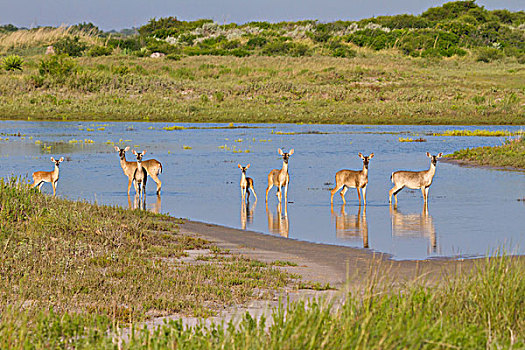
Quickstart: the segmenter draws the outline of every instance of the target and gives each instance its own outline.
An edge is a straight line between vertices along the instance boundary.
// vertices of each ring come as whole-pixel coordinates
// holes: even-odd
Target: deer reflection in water
[[[429,214],[428,203],[424,203],[422,213],[420,214],[403,214],[399,211],[398,211],[396,206],[390,206],[390,211],[392,226],[392,235],[400,237],[424,237],[429,239],[430,246],[429,247],[428,252],[437,252],[437,238],[432,216]]]
[[[128,193],[128,206],[130,210],[138,209],[142,210],[146,210],[147,207],[146,202],[146,194],[141,200],[138,194],[135,195],[132,202],[130,195]],[[156,201],[148,210],[152,212],[157,214],[161,212],[161,198],[160,194],[156,194]]]
[[[275,234],[279,234],[280,236],[288,238],[289,234],[289,222],[287,210],[287,203],[285,200],[284,209],[284,216],[282,210],[282,206],[278,202],[277,207],[276,216],[271,212],[268,207],[268,203],[266,203],[266,211],[268,223],[268,228],[269,232]]]
[[[241,205],[241,210],[240,214],[241,224],[241,228],[246,231],[247,224],[252,224],[253,222],[253,216],[257,203],[257,199],[251,207],[250,204],[249,199],[246,201],[242,200]]]
[[[358,210],[357,215],[347,215],[344,203],[341,207],[339,215],[336,214],[332,204],[331,209],[332,216],[335,220],[336,236],[340,239],[346,239],[356,237],[362,237],[363,241],[363,248],[369,248],[368,235],[368,227],[366,215],[366,206],[362,209],[360,204]]]

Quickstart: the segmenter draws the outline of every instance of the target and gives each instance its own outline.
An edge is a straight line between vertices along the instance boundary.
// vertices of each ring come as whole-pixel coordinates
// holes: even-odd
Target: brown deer
[[[389,192],[389,203],[391,203],[391,198],[394,194],[395,204],[397,207],[397,193],[405,187],[412,189],[421,189],[424,201],[426,204],[428,201],[428,194],[429,188],[432,184],[436,169],[437,160],[442,157],[442,152],[434,156],[427,152],[425,153],[431,160],[430,168],[428,170],[420,171],[396,171],[391,174],[391,180],[394,184],[394,186]]]
[[[123,149],[116,146],[114,148],[119,154],[120,160],[120,164],[125,174],[128,178],[128,188],[127,192],[129,196],[131,187],[133,180],[133,176],[137,167],[137,162],[128,162],[126,159],[125,154],[130,148],[129,146]],[[142,162],[142,165],[146,171],[149,176],[156,182],[157,186],[157,194],[160,194],[161,186],[162,184],[158,176],[162,171],[162,164],[158,161],[154,159],[150,159]],[[147,179],[145,177],[144,182],[144,186]]]
[[[147,150],[144,150],[140,153],[132,149],[132,153],[136,156],[137,160],[137,166],[134,172],[133,177],[133,182],[136,194],[139,198],[145,198],[145,191],[147,174],[145,168],[144,170],[143,165],[142,159]]]
[[[64,159],[62,156],[59,160],[55,160],[52,156],[51,161],[55,163],[55,167],[53,171],[37,171],[32,174],[33,181],[32,188],[38,186],[38,190],[41,191],[41,188],[44,183],[47,182],[51,183],[53,190],[53,196],[57,195],[56,194],[56,188],[59,178],[59,165]]]
[[[344,204],[346,204],[345,195],[349,187],[356,188],[359,201],[359,205],[361,205],[361,190],[363,195],[364,204],[366,207],[366,190],[368,182],[368,170],[369,160],[374,157],[374,153],[372,153],[368,156],[363,156],[361,152],[357,155],[363,160],[363,169],[359,171],[351,170],[341,170],[337,172],[335,178],[336,184],[335,188],[331,190],[331,202],[333,205],[333,198],[335,194],[339,189],[343,188],[340,194]]]
[[[257,196],[254,189],[254,182],[252,178],[248,177],[246,177],[246,172],[248,168],[249,170],[250,165],[249,163],[246,167],[242,167],[239,163],[237,168],[240,168],[242,172],[241,177],[240,183],[241,191],[242,201],[249,200],[249,198],[250,194],[248,190],[251,190],[255,198],[255,201],[257,201]]]
[[[277,186],[278,188],[277,194],[280,204],[282,198],[281,189],[284,185],[285,191],[285,202],[287,202],[287,194],[289,181],[288,164],[289,157],[294,153],[294,149],[292,149],[287,153],[283,152],[282,149],[278,149],[279,154],[283,157],[283,164],[281,169],[273,169],[268,175],[268,186],[266,190],[266,203],[268,200],[268,193],[273,186]]]

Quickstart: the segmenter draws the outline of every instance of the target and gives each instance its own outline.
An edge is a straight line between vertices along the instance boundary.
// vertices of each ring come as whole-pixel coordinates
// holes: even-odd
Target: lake
[[[393,259],[466,258],[493,254],[500,247],[508,253],[525,254],[525,172],[466,167],[438,162],[433,184],[430,189],[428,209],[424,207],[421,191],[404,189],[398,195],[399,206],[393,210],[388,203],[388,192],[391,187],[390,174],[396,170],[428,170],[430,161],[425,152],[449,154],[461,148],[500,145],[504,137],[448,137],[430,135],[453,129],[520,130],[512,126],[470,127],[448,126],[391,126],[252,124],[185,124],[161,123],[117,123],[0,121],[0,176],[31,176],[32,172],[40,170],[52,171],[51,156],[67,158],[60,166],[60,178],[57,189],[58,196],[132,208],[140,206],[133,196],[127,197],[127,180],[122,171],[114,145],[128,145],[138,150],[147,149],[144,159],[156,158],[163,164],[161,197],[155,196],[155,182],[148,178],[146,202],[147,209],[180,217],[312,242],[350,246],[391,254]],[[330,190],[334,185],[336,171],[343,169],[359,170],[363,167],[358,152],[376,155],[370,160],[366,210],[359,206],[355,189],[349,189],[346,195],[347,205],[343,206],[339,194],[334,195],[334,207],[330,207]],[[289,161],[290,182],[287,205],[279,207],[274,187],[271,191],[267,209],[264,198],[269,170],[282,166],[282,159],[278,154],[278,148],[295,150]],[[239,183],[241,172],[238,165],[252,164],[246,174],[254,179],[258,202],[251,197],[249,205],[242,205]],[[400,137],[424,138],[427,142],[399,142]],[[52,193],[50,184],[44,184],[43,192]],[[127,153],[128,161],[136,160],[131,151]]]

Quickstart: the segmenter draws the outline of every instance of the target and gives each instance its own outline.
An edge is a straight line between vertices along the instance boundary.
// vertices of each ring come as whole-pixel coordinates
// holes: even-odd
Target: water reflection
[[[244,231],[245,230],[247,226],[247,224],[253,224],[253,220],[254,212],[257,204],[256,200],[253,205],[250,207],[249,196],[247,201],[242,200],[241,205],[241,210],[240,214],[241,222],[241,227]]]
[[[130,195],[128,193],[128,205],[129,209],[133,210],[137,209],[144,210],[148,209],[150,211],[154,213],[161,213],[161,198],[160,194],[157,194],[155,203],[150,205],[150,208],[147,207],[146,195],[145,192],[142,201],[140,197],[137,193],[136,193],[132,200]]]
[[[276,207],[277,207],[275,216],[272,212],[268,207],[268,203],[266,203],[266,211],[268,223],[268,228],[269,232],[275,234],[279,234],[280,236],[288,238],[289,234],[289,220],[287,210],[287,203],[285,200],[284,209],[284,216],[282,212],[282,207],[279,202]]]
[[[428,251],[435,253],[437,250],[437,238],[432,216],[429,213],[427,202],[423,207],[421,214],[404,214],[399,211],[396,206],[390,206],[390,211],[392,226],[392,235],[400,237],[421,237],[428,238],[430,245]]]
[[[368,227],[366,215],[366,206],[362,209],[360,205],[357,212],[357,215],[347,215],[344,203],[341,207],[339,215],[338,216],[334,210],[333,205],[331,207],[332,218],[335,219],[335,225],[336,235],[338,239],[347,239],[357,237],[362,237],[363,241],[363,248],[369,248],[368,235]]]

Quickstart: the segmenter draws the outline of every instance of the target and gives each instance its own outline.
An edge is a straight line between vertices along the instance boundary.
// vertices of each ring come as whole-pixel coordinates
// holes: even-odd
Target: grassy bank
[[[502,145],[493,147],[488,146],[459,150],[448,156],[451,159],[462,161],[472,162],[474,164],[498,167],[511,167],[525,170],[525,137],[522,137],[506,140]]]
[[[445,279],[439,286],[427,287],[418,283],[404,287],[400,291],[386,290],[373,283],[360,295],[349,295],[345,303],[335,311],[323,302],[301,303],[290,303],[286,310],[282,308],[274,311],[270,320],[254,319],[247,315],[238,326],[217,324],[206,327],[185,328],[180,321],[171,321],[153,331],[138,326],[134,328],[130,337],[117,347],[124,349],[292,349],[340,349],[344,348],[361,349],[377,348],[462,349],[505,349],[525,347],[525,318],[522,311],[525,307],[525,263],[523,259],[513,258],[494,258],[490,260],[481,261],[471,273]],[[55,348],[74,347],[78,349],[116,349],[120,332],[115,325],[100,317],[75,314],[60,315],[51,311],[44,311],[31,318],[25,313],[19,313],[10,309],[3,313],[0,325],[0,347],[21,348],[28,344],[32,344],[31,348]]]
[[[47,120],[117,120],[188,122],[260,122],[391,124],[525,124],[524,91],[525,72],[523,65],[511,60],[496,61],[491,63],[477,62],[471,57],[457,57],[439,60],[401,56],[394,51],[375,51],[359,47],[357,58],[317,57],[275,57],[253,56],[243,58],[215,56],[185,57],[178,61],[162,58],[157,59],[120,55],[55,59],[38,55],[24,57],[23,71],[0,72],[0,119]]]
[[[60,315],[67,313],[78,313],[84,316],[98,316],[117,322],[131,322],[151,317],[177,313],[199,315],[209,315],[225,306],[243,302],[255,298],[254,291],[263,296],[266,290],[278,289],[288,283],[289,276],[260,262],[226,254],[205,241],[179,234],[176,219],[143,211],[136,211],[53,198],[39,193],[14,180],[6,182],[0,178],[0,314],[5,317],[8,308],[26,311],[31,323],[41,310],[52,308]],[[209,248],[212,252],[205,261],[187,261],[179,259],[187,255],[186,250]]]

